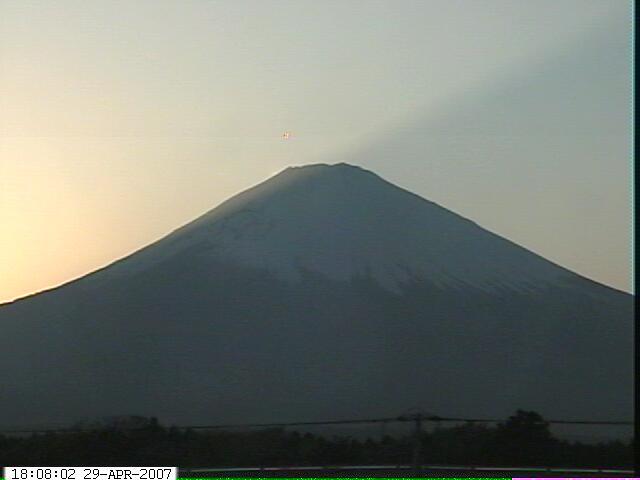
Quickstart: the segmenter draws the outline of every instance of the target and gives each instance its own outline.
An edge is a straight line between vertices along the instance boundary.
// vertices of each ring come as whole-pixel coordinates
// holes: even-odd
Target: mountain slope
[[[484,230],[473,223],[415,195],[391,185],[370,172],[344,164],[333,166],[320,165],[287,169],[271,180],[234,198],[155,245],[153,249],[126,262],[127,268],[118,265],[111,273],[136,271],[186,249],[192,249],[202,255],[224,259],[248,266],[266,269],[283,278],[297,279],[300,269],[314,270],[336,280],[346,280],[355,275],[370,274],[379,284],[392,289],[416,276],[441,284],[463,286],[469,283],[478,288],[528,288],[540,282],[553,282],[571,274],[507,241]]]
[[[341,164],[291,168],[230,200],[150,246],[103,269],[61,287],[0,307],[0,329],[5,346],[0,353],[0,376],[5,380],[0,398],[0,423],[64,422],[110,414],[145,414],[180,423],[292,420],[395,414],[416,406],[441,414],[505,416],[517,408],[530,408],[555,417],[630,417],[632,377],[632,297],[573,274],[441,207],[401,189],[360,168]]]

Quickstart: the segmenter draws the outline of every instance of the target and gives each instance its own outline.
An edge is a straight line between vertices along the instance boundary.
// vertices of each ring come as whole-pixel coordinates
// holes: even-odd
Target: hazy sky
[[[631,290],[631,3],[623,0],[456,0],[128,1],[0,1],[0,302],[68,281],[148,244],[240,191],[290,165],[344,161],[357,164],[454,211],[578,273],[626,291]],[[280,139],[286,129],[294,133],[290,141]]]

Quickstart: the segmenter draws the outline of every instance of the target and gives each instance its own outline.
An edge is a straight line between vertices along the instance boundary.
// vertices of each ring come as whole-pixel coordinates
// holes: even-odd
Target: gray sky
[[[569,0],[275,1],[0,1],[0,302],[60,283],[97,268],[156,239],[228,198],[287,166],[323,161],[356,163],[562,265],[605,284],[630,291],[631,2],[623,1]],[[286,129],[294,133],[290,141],[279,138]]]

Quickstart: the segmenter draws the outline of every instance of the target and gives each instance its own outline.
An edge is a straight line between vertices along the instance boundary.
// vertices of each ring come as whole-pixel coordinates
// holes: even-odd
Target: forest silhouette
[[[162,426],[156,418],[132,417],[115,418],[92,425],[79,425],[76,431],[33,434],[29,436],[0,436],[0,464],[20,466],[42,465],[51,466],[130,466],[134,465],[157,466],[176,465],[184,468],[204,466],[211,467],[263,467],[321,465],[398,465],[411,463],[416,437],[409,435],[361,439],[350,436],[328,436],[274,428],[245,432],[210,430],[201,431]],[[494,426],[469,423],[420,433],[422,464],[443,464],[497,466],[530,466],[600,468],[623,468],[633,466],[632,442],[612,441],[590,444],[557,439],[550,432],[548,423],[536,412],[519,410],[507,420]]]

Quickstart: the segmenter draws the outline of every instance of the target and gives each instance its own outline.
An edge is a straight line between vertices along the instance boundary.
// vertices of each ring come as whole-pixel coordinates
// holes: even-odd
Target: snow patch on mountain
[[[305,270],[339,281],[346,281],[359,276],[369,276],[386,289],[399,292],[405,283],[422,279],[446,288],[466,288],[470,286],[490,291],[497,289],[528,290],[554,283],[574,274],[524,249],[433,203],[389,183],[369,171],[345,164],[291,167],[261,184],[238,195],[150,247],[108,269],[110,275],[120,275],[138,271],[188,250],[204,262],[208,259],[267,270],[283,280],[298,281]]]

